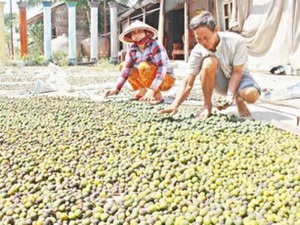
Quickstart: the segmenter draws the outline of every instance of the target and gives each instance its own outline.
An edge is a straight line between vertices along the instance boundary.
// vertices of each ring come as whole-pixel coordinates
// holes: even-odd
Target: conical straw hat
[[[157,37],[158,33],[158,31],[154,28],[145,23],[142,22],[138,20],[136,20],[126,28],[125,29],[119,36],[119,40],[124,43],[131,43],[135,42],[131,39],[130,33],[135,30],[140,29],[148,31],[150,35],[150,39],[151,38],[155,39]]]

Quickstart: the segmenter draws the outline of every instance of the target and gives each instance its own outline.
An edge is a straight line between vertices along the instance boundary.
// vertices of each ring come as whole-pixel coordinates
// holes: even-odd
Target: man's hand
[[[103,98],[106,99],[107,97],[112,95],[116,95],[119,91],[118,89],[110,89],[112,90],[107,90],[104,94]]]
[[[221,111],[222,110],[224,110],[233,104],[234,100],[234,96],[232,95],[227,95],[229,96],[219,98],[217,101],[217,104],[216,105],[217,109]]]
[[[178,112],[178,108],[173,106],[170,107],[165,109],[160,110],[158,113],[161,114],[168,114],[173,115],[177,113]]]

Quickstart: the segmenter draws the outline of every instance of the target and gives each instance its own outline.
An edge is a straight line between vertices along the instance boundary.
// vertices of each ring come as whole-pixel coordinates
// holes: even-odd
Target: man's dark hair
[[[190,28],[193,30],[197,29],[199,27],[207,27],[209,30],[214,31],[215,27],[216,27],[216,23],[211,13],[207,11],[205,11],[200,14],[192,18],[192,20],[190,22]]]

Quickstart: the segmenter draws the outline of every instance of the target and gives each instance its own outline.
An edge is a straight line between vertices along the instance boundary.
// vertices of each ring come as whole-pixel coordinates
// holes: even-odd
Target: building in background
[[[191,18],[204,10],[210,11],[214,16],[219,26],[221,31],[231,31],[239,33],[245,38],[249,53],[249,65],[253,68],[259,68],[266,70],[275,66],[283,65],[295,70],[300,70],[300,2],[297,0],[281,1],[265,0],[246,0],[242,1],[236,0],[144,0],[141,4],[137,4],[123,13],[120,13],[118,20],[120,27],[120,32],[134,20],[139,19],[158,29],[160,33],[164,33],[161,40],[166,48],[171,58],[186,60],[191,48],[193,44],[193,35],[189,35],[188,25]],[[126,44],[119,47],[126,50]],[[184,45],[185,40],[190,45]],[[174,56],[174,49],[178,50]]]
[[[204,0],[200,1],[190,0],[145,0],[119,15],[118,20],[120,27],[120,33],[133,21],[139,19],[158,29],[162,29],[164,31],[159,31],[162,35],[162,41],[171,59],[179,59],[184,60],[196,43],[191,30],[189,30],[189,23],[190,19],[203,11],[207,10],[211,12],[220,26],[221,30],[229,30],[229,21],[232,10],[232,0]],[[126,50],[127,48],[126,44],[124,44],[119,47]],[[186,51],[184,48],[185,41],[188,43]],[[162,28],[159,28],[160,20],[163,20],[162,24]]]
[[[50,8],[52,9],[51,10],[52,30],[52,38],[55,38],[64,34],[68,34],[68,6],[64,3],[60,3]],[[76,12],[76,28],[77,26],[76,32],[77,40],[80,41],[88,37],[89,37],[90,33],[88,21],[87,14],[86,10],[81,8],[77,7]],[[27,20],[27,24],[28,26],[32,24],[36,23],[39,21],[43,21],[43,11],[28,19]]]

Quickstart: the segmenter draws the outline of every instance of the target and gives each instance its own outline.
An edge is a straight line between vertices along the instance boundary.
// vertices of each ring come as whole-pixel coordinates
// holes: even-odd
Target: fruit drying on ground
[[[196,118],[194,109],[182,107],[179,114],[172,117],[157,115],[160,106],[152,106],[138,102],[93,102],[86,99],[37,97],[20,99],[0,98],[0,220],[5,224],[179,224],[300,224],[300,138],[287,132],[279,130],[267,123],[241,119],[234,116],[219,114],[204,120]]]
[[[230,106],[230,102],[228,102],[227,98],[220,96],[217,98],[216,104],[216,108],[219,110],[222,110],[228,108]]]

